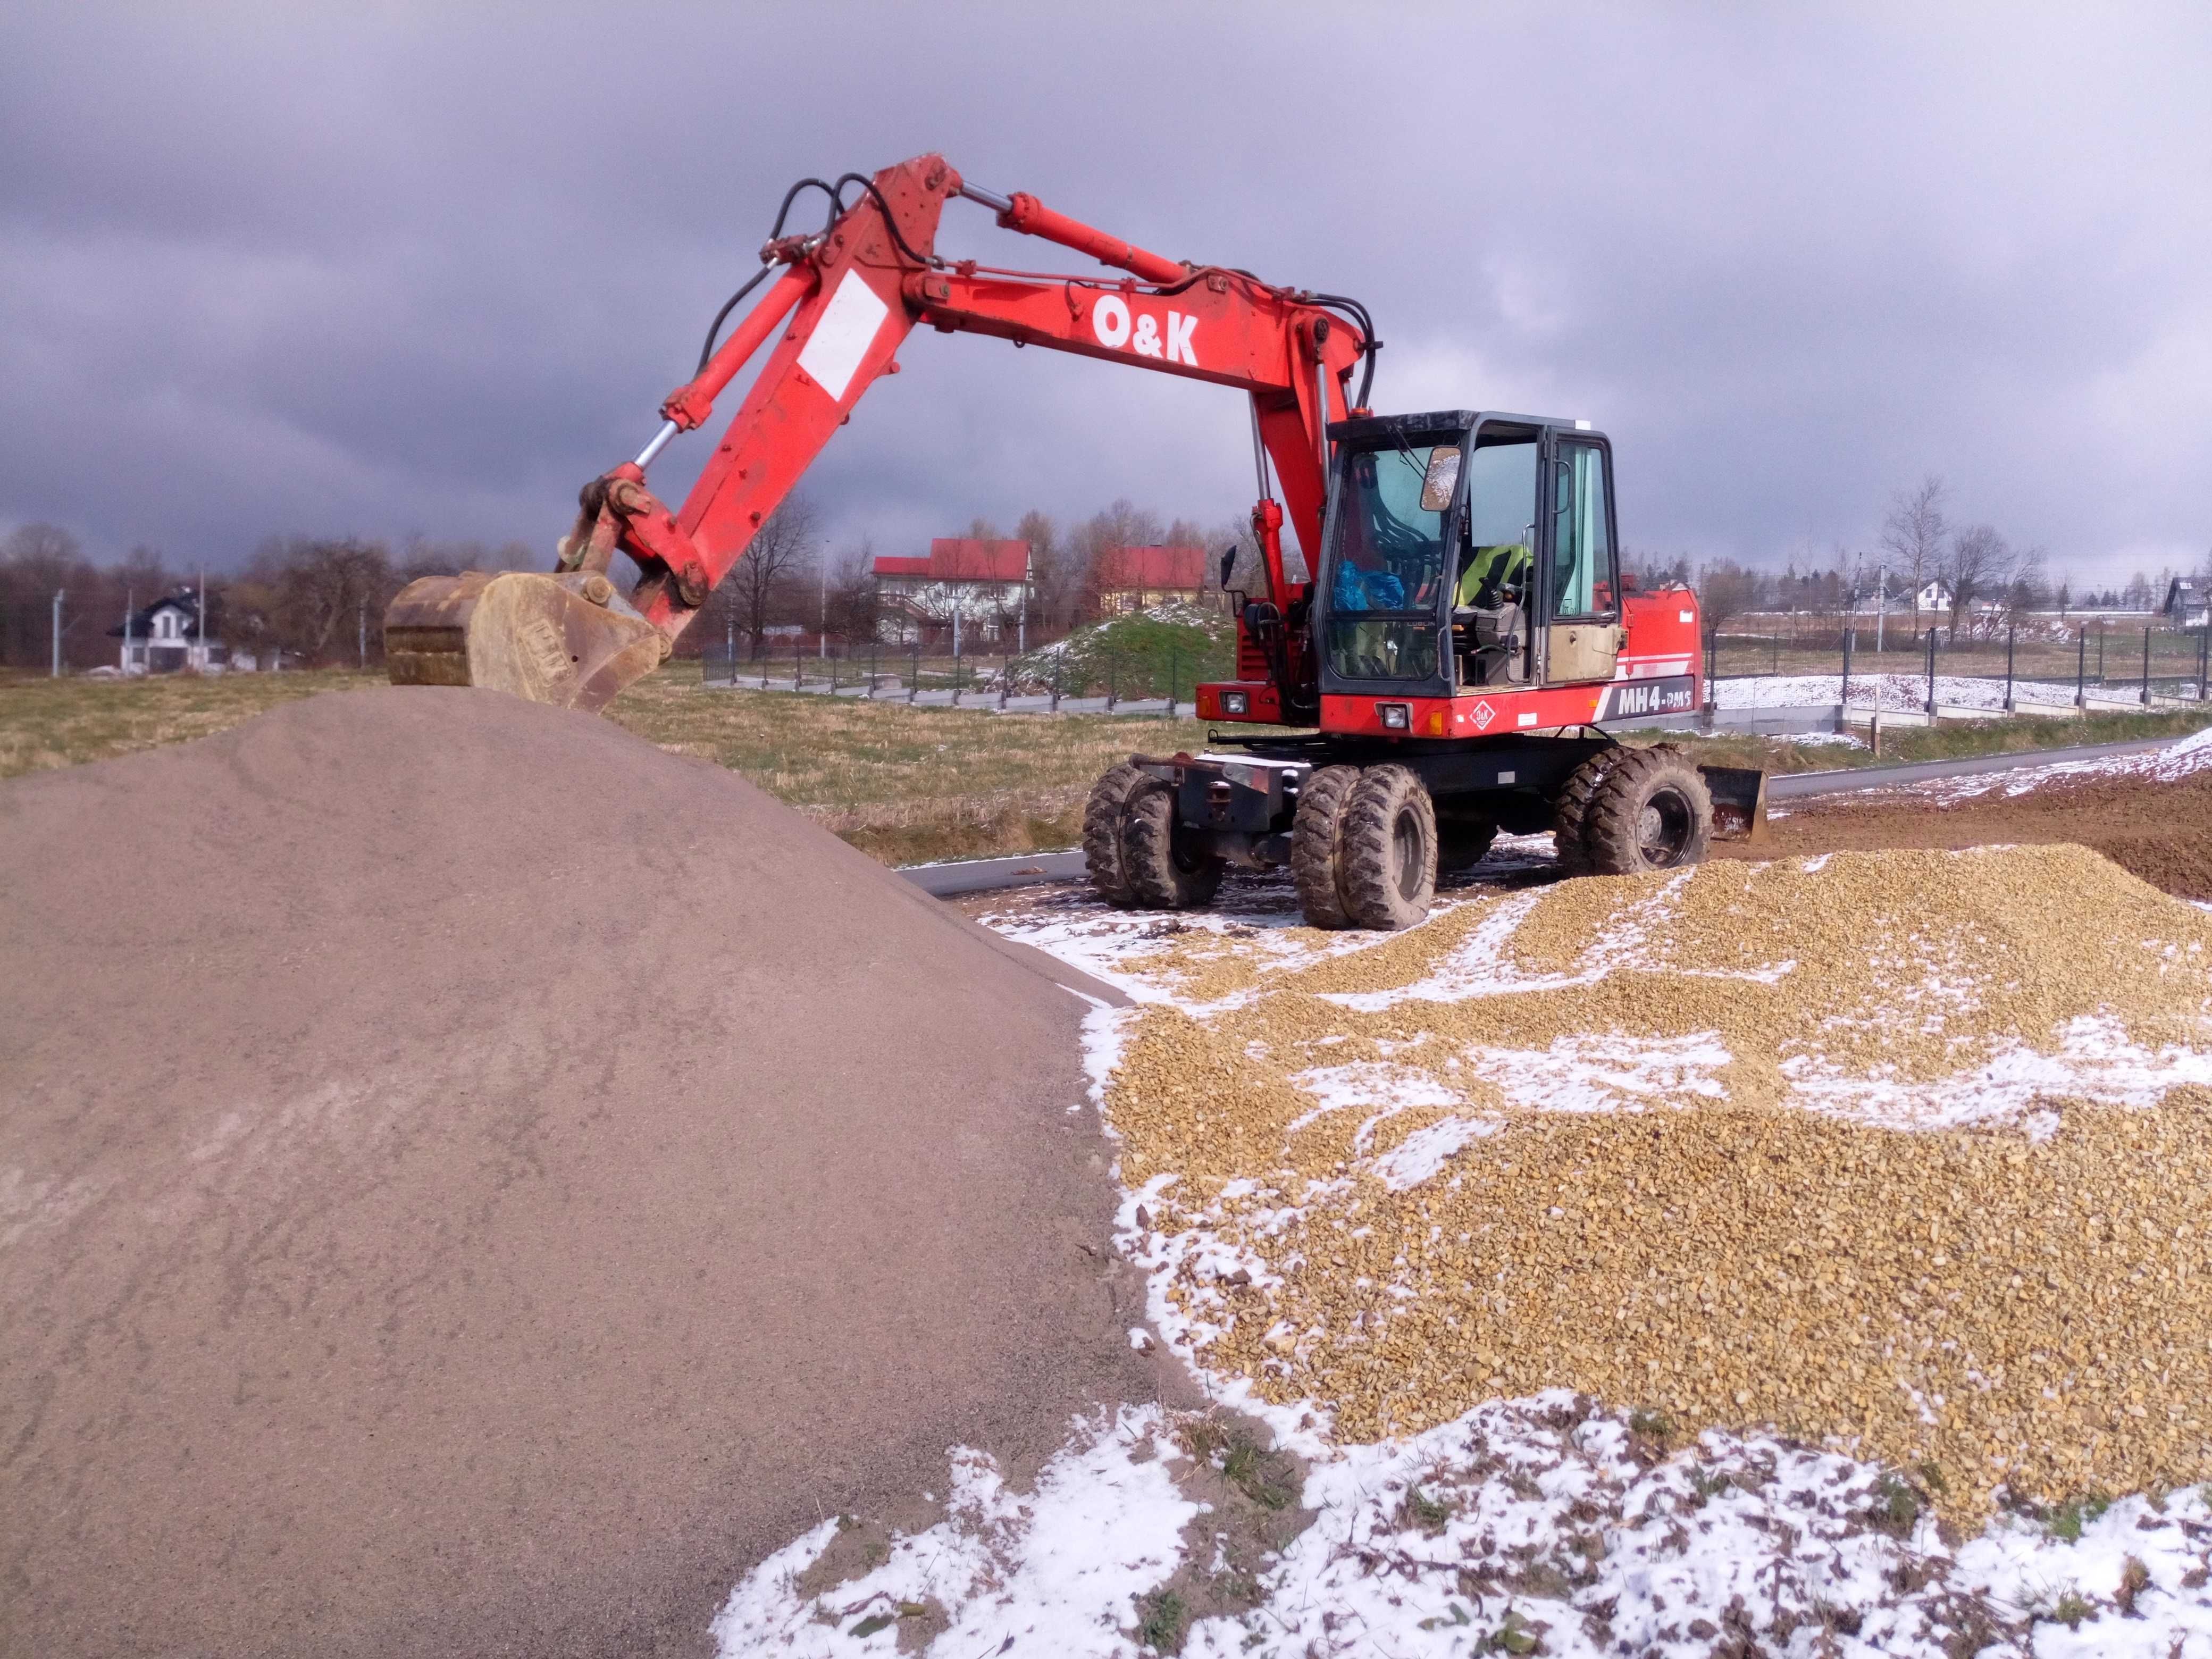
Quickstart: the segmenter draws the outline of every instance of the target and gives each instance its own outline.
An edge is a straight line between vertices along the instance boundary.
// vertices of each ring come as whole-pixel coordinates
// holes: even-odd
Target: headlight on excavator
[[[1225,717],[1239,717],[1249,714],[1249,697],[1248,693],[1242,691],[1228,691],[1223,693],[1220,699],[1222,712]]]
[[[1410,728],[1410,707],[1407,703],[1385,703],[1377,704],[1382,724],[1386,730],[1404,731]]]

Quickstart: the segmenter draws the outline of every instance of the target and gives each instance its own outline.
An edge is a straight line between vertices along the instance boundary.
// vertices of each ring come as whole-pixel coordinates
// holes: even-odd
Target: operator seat
[[[1462,665],[1462,684],[1479,686],[1523,683],[1527,672],[1526,586],[1532,561],[1528,548],[1522,543],[1473,548],[1462,572],[1452,615],[1453,648]]]

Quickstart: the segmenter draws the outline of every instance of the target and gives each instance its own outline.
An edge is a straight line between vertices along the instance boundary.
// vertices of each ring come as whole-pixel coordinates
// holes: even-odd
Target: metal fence
[[[1115,708],[1122,703],[1165,702],[1170,709],[1188,707],[1199,683],[1231,677],[1234,649],[1226,644],[1200,651],[1174,645],[1140,649],[1091,648],[1079,653],[1048,647],[1020,658],[929,654],[917,643],[833,647],[826,655],[811,641],[756,657],[710,642],[699,658],[702,685],[854,696],[957,706],[1029,705],[1042,697],[1053,708],[1064,700]]]
[[[1791,701],[1791,679],[1820,680],[1835,689],[1804,701],[1845,702],[1876,697],[1875,678],[1893,694],[1906,681],[1917,682],[1917,702],[1931,713],[1940,704],[2007,709],[2025,706],[2087,708],[2206,701],[2212,672],[2212,627],[2187,629],[2093,622],[2069,630],[2006,629],[1994,636],[1954,640],[1932,628],[1917,640],[1884,640],[1880,650],[1866,629],[1782,634],[1724,629],[1709,633],[1705,653],[1708,680],[1716,685],[1750,680],[1776,681],[1777,701]]]

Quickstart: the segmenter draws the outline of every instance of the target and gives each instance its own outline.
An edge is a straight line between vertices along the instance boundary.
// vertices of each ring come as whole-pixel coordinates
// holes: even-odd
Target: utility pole
[[[53,597],[52,604],[52,659],[50,678],[59,678],[62,671],[62,617],[65,590],[58,589]]]
[[[820,610],[817,630],[817,659],[826,659],[827,584],[829,557],[828,548],[824,544],[819,555],[820,584]]]
[[[1026,655],[1026,631],[1028,592],[1032,576],[1031,564],[1032,549],[1024,543],[1024,569],[1020,594],[1020,605],[1018,626],[1018,654]]]
[[[127,587],[125,613],[124,620],[124,646],[121,668],[125,677],[131,672],[133,616],[135,606],[135,588]]]
[[[1878,566],[1876,599],[1877,607],[1876,649],[1878,664],[1883,649],[1886,612],[1887,567],[1885,562]]]

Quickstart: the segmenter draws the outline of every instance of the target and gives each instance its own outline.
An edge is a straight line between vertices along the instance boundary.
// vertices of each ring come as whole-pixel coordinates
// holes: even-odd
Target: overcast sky
[[[1872,544],[1889,494],[1929,471],[1949,480],[1954,518],[1987,520],[2079,576],[2197,563],[2212,546],[2212,7],[1613,7],[974,5],[900,7],[14,6],[0,27],[0,526],[48,519],[106,556],[137,543],[222,568],[273,531],[553,542],[582,482],[638,449],[719,302],[747,273],[787,184],[939,149],[976,183],[1024,191],[1156,250],[1364,299],[1383,334],[1377,408],[1497,407],[1588,417],[1615,438],[1623,539],[1637,549],[1772,561]],[[1079,517],[1117,497],[1211,522],[1249,507],[1249,432],[1241,399],[1223,389],[965,337],[920,335],[806,480],[836,538],[890,551],[1030,507]],[[1080,259],[998,230],[981,208],[952,206],[939,247],[1027,264]],[[695,435],[655,469],[656,487],[678,493],[708,445]]]

